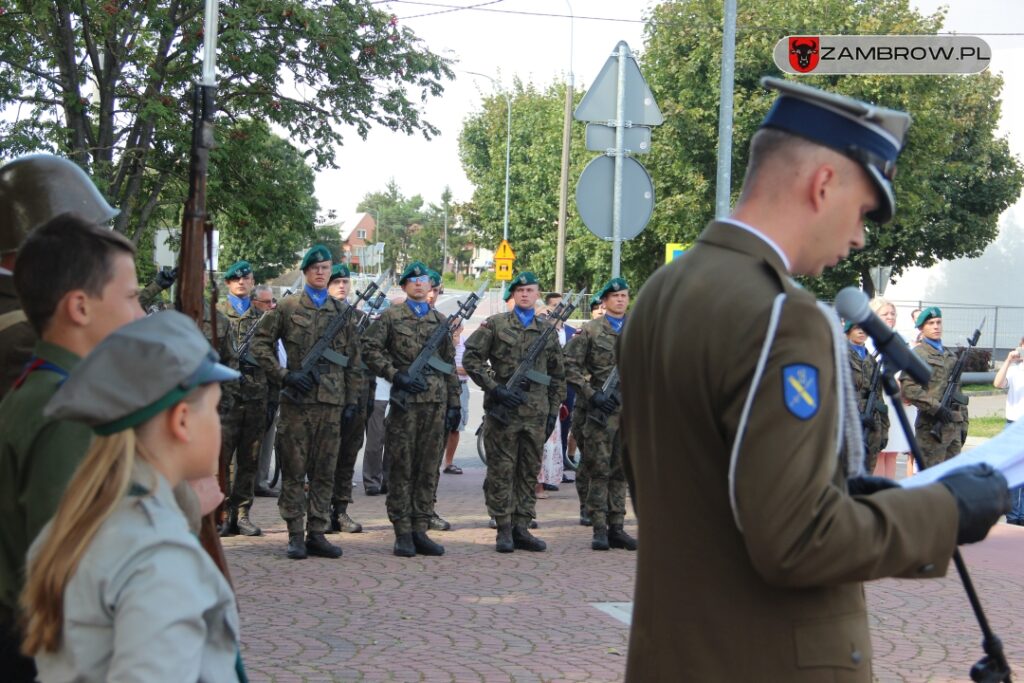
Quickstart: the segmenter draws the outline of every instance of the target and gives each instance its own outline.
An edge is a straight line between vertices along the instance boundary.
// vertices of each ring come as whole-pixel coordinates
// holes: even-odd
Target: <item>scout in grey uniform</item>
[[[333,319],[345,311],[348,305],[331,299],[326,289],[332,268],[330,251],[322,245],[316,245],[307,252],[300,265],[307,281],[301,294],[283,299],[276,308],[267,313],[255,336],[252,353],[265,371],[283,385],[276,449],[282,464],[282,489],[277,503],[289,530],[288,558],[304,559],[307,553],[330,558],[341,557],[341,548],[328,542],[324,535],[329,523],[329,512],[341,431],[344,423],[355,416],[363,379],[356,370],[360,357],[354,334],[355,321],[350,315],[346,325],[334,338],[316,367],[317,377],[301,371],[303,358],[322,336]],[[281,368],[278,362],[276,344],[279,339],[284,342],[289,367]],[[303,487],[309,479],[308,499]],[[304,527],[308,533],[303,544]]]
[[[556,335],[552,333],[532,369],[538,379],[545,378],[546,383],[529,380],[519,393],[505,386],[533,343],[549,323],[536,317],[534,307],[539,295],[538,280],[532,272],[522,272],[509,283],[505,298],[515,298],[515,305],[511,311],[489,316],[467,340],[462,364],[472,380],[487,392],[484,404],[485,412],[501,405],[508,410],[509,424],[503,425],[489,414],[485,419],[484,434],[487,457],[487,476],[485,482],[485,499],[489,515],[495,519],[497,529],[496,551],[504,553],[515,550],[545,551],[546,543],[530,534],[528,528],[535,516],[536,486],[543,453],[543,445],[554,428],[565,392],[563,354]]]
[[[940,405],[958,356],[942,344],[942,312],[937,306],[926,307],[918,316],[915,325],[922,333],[921,343],[912,350],[927,363],[932,372],[928,386],[924,387],[916,382],[905,372],[901,378],[901,386],[904,398],[919,409],[915,426],[916,438],[919,443],[926,468],[931,467],[959,454],[963,444],[963,426],[968,398],[962,394],[959,384],[954,388],[953,400],[948,408]],[[931,432],[935,425],[939,425],[940,438],[936,439]]]
[[[25,649],[36,657],[40,680],[90,683],[117,680],[160,681],[245,681],[239,653],[239,619],[232,589],[192,532],[172,490],[185,480],[207,477],[216,469],[219,450],[218,382],[236,379],[239,373],[221,364],[192,320],[176,311],[164,311],[129,324],[112,333],[75,367],[44,410],[49,418],[83,423],[98,435],[69,484],[57,512],[31,547],[23,600],[26,605]]]

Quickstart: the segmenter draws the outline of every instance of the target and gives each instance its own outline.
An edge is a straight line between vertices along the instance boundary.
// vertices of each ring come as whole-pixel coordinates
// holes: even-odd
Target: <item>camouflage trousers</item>
[[[266,427],[266,395],[261,399],[234,402],[222,417],[222,442],[220,455],[221,471],[229,473],[226,489],[229,494],[226,500],[226,505],[231,508],[248,509],[252,506],[261,443]],[[234,467],[231,473],[232,458],[234,461]]]
[[[516,418],[506,427],[489,417],[485,419],[484,431],[485,450],[487,458],[487,472],[484,484],[485,501],[488,513],[499,524],[527,525],[535,517],[536,489],[543,455],[546,421],[544,416],[531,419]]]
[[[358,411],[355,417],[347,428],[341,432],[339,450],[335,470],[333,491],[331,501],[333,507],[340,509],[353,502],[352,487],[355,465],[360,450],[363,446],[367,419],[367,383],[357,405]]]
[[[308,531],[323,532],[328,528],[329,513],[340,434],[341,406],[321,403],[297,405],[282,401],[276,440],[276,454],[281,462],[282,481],[278,504],[281,516],[286,521],[289,533],[302,533],[308,518]],[[308,496],[303,490],[308,479]]]
[[[595,528],[623,524],[626,510],[625,506],[627,487],[623,465],[621,444],[617,420],[613,418],[605,428],[590,420],[584,420],[577,432],[577,443],[585,454],[583,462],[586,473],[585,494],[580,496],[591,519]]]
[[[578,465],[576,469],[574,485],[576,490],[581,508],[585,509],[588,489],[589,487],[589,473],[587,469],[587,465],[586,454],[584,450],[584,443],[585,439],[581,433],[582,425],[586,418],[578,419],[574,418],[572,429],[572,433],[575,439],[577,450]]]
[[[446,405],[436,402],[409,403],[406,411],[392,406],[385,421],[385,451],[390,459],[386,508],[396,534],[403,534],[415,531],[426,531],[433,511],[433,500],[438,481],[444,442],[447,435],[443,423]]]
[[[963,422],[951,422],[941,426],[940,438],[936,439],[930,432],[935,421],[920,413],[915,425],[916,438],[920,447],[925,466],[927,468],[943,462],[959,454],[963,444]]]

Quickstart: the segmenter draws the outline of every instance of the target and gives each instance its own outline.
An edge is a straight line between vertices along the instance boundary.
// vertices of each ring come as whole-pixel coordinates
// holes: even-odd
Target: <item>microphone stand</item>
[[[953,560],[983,635],[982,645],[985,655],[970,668],[970,679],[978,683],[1011,683],[1011,671],[1005,656],[1001,640],[994,634],[988,621],[962,556],[958,548],[954,550]],[[907,417],[900,394],[900,390],[893,373],[887,363],[883,362],[881,373],[884,388],[897,415],[901,428],[906,436],[919,471],[925,469],[923,458],[913,430]]]

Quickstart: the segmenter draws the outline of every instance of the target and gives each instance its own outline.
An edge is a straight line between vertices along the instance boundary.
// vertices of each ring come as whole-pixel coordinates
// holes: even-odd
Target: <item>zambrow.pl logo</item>
[[[788,36],[789,52],[789,65],[799,73],[809,73],[817,67],[819,62],[819,52],[820,40],[818,36]]]
[[[822,35],[818,36],[787,36],[778,41],[773,52],[775,65],[784,72],[797,75],[810,74],[974,74],[988,69],[991,57],[991,49],[983,39],[975,36],[946,35],[938,36],[914,35],[866,35],[850,36]]]

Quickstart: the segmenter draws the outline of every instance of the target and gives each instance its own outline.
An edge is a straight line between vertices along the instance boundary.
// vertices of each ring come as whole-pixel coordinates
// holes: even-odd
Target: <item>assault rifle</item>
[[[443,341],[462,321],[470,318],[487,290],[489,279],[475,292],[468,297],[465,302],[460,302],[458,310],[449,316],[444,324],[436,327],[406,372],[414,382],[418,377],[425,381],[429,372],[433,370],[445,374],[454,373],[454,366],[443,361],[436,354]],[[391,393],[391,404],[398,409],[407,410],[410,391],[393,387]]]
[[[977,345],[986,319],[983,317],[982,321],[972,334],[967,340],[968,346],[963,348],[949,377],[948,382],[939,405],[940,408],[950,409],[953,402],[967,406],[967,397],[954,390],[959,384],[970,349]],[[941,433],[944,422],[940,419],[935,422],[930,431],[931,435],[937,440],[941,440]]]
[[[868,438],[869,434],[874,425],[876,407],[877,401],[876,397],[881,378],[881,368],[882,360],[881,355],[879,352],[871,377],[866,395],[866,402],[865,407],[860,416],[863,436],[863,442],[867,450]]]
[[[368,311],[373,310],[378,311],[386,298],[387,291],[390,289],[390,283],[380,291],[372,301],[368,301],[362,312],[362,316],[356,326],[356,335],[361,336],[371,322],[371,315]]]
[[[376,282],[372,282],[363,292],[359,293],[355,302],[347,307],[340,315],[334,317],[328,324],[323,334],[304,356],[302,360],[298,371],[309,375],[315,382],[319,384],[320,374],[318,367],[322,360],[337,364],[342,367],[348,367],[349,357],[336,352],[330,348],[335,338],[346,326],[352,313],[360,303],[373,295],[390,275],[389,271],[380,276]],[[281,391],[281,395],[289,399],[293,402],[298,402],[299,398],[289,387]]]
[[[573,293],[568,293],[563,302],[559,303],[543,320],[549,324],[545,326],[540,335],[531,345],[528,349],[522,360],[505,385],[507,389],[513,392],[524,402],[526,401],[525,390],[529,389],[530,382],[546,386],[550,385],[550,376],[533,369],[536,361],[544,350],[551,335],[555,333],[557,324],[567,320],[576,307],[575,297]],[[502,425],[509,425],[509,408],[502,404],[498,404],[491,407],[487,414]]]
[[[616,402],[616,407],[621,403],[620,388],[620,378],[617,364],[611,372],[602,385],[601,391],[607,396]],[[588,419],[603,427],[607,426],[608,421],[610,414],[601,409],[595,410],[591,409],[588,413]]]
[[[249,357],[249,353],[252,341],[259,326],[266,315],[266,311],[259,316],[255,322],[244,335],[237,348],[237,356],[240,364],[245,363],[251,365],[256,365],[255,360]]]

